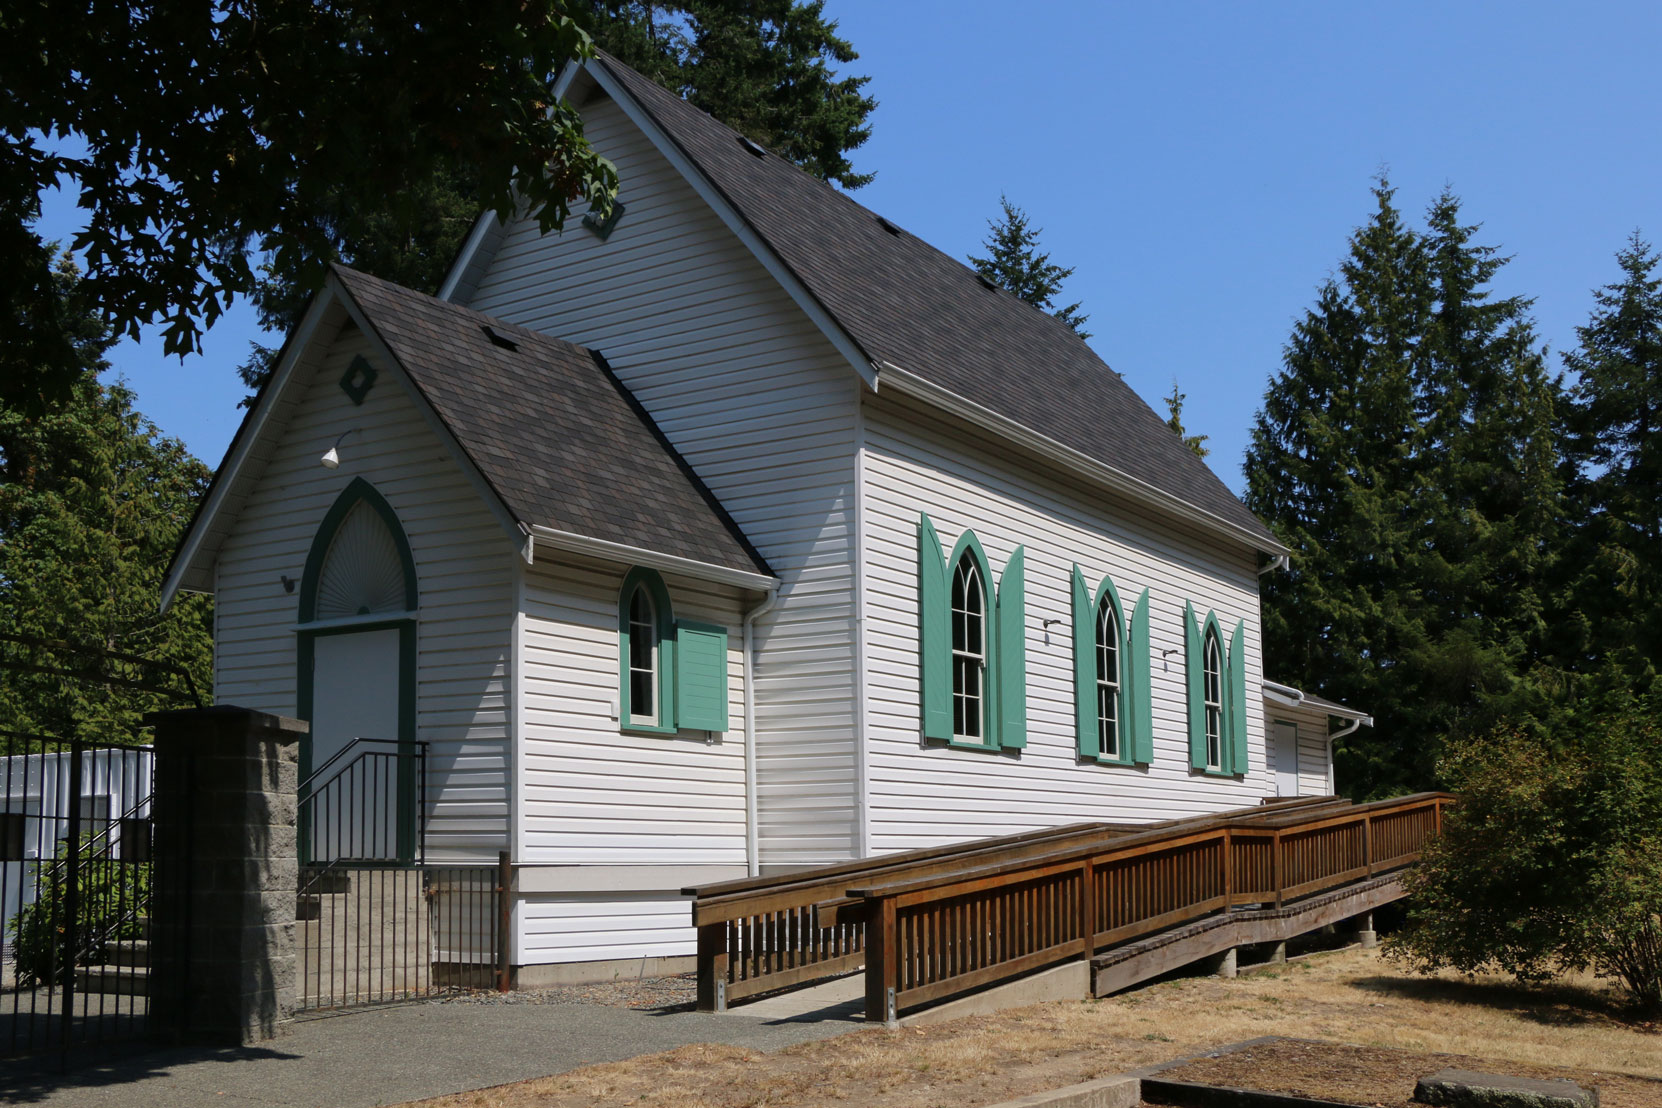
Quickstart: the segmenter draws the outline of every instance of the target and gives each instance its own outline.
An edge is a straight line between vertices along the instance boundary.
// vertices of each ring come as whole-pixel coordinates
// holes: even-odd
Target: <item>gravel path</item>
[[[528,1005],[568,1005],[587,1004],[626,1009],[668,1011],[691,1010],[696,1000],[696,973],[663,977],[648,977],[582,985],[555,986],[507,992],[475,992],[444,999],[443,1004]]]

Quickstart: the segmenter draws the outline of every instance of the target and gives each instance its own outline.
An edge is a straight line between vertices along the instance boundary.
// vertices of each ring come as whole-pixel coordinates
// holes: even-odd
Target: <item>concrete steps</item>
[[[134,997],[148,997],[150,990],[150,958],[149,919],[140,919],[141,938],[114,941],[105,945],[103,963],[78,967],[76,971],[76,988],[79,992]]]

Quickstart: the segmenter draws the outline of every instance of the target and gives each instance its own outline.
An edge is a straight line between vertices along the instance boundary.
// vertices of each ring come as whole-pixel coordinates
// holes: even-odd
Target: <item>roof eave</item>
[[[539,525],[531,525],[530,534],[534,546],[544,546],[570,553],[586,555],[678,574],[700,580],[766,593],[779,586],[779,580],[774,576],[696,560]]]
[[[1074,474],[1217,535],[1273,556],[1291,551],[1272,538],[1254,532],[1196,506],[997,413],[891,363],[882,361],[876,363],[879,383],[943,409],[997,435],[1042,456]]]

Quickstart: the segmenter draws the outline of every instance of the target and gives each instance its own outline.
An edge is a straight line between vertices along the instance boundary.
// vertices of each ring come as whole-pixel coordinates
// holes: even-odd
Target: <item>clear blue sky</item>
[[[1370,213],[1370,178],[1387,169],[1402,207],[1416,217],[1446,183],[1464,198],[1468,220],[1484,224],[1480,239],[1513,254],[1498,291],[1533,295],[1542,340],[1556,352],[1571,345],[1592,304],[1590,289],[1615,279],[1614,254],[1634,227],[1662,240],[1662,101],[1657,80],[1662,4],[1210,4],[1002,3],[830,0],[826,7],[862,55],[852,68],[872,77],[875,135],[853,160],[878,177],[859,200],[956,257],[978,251],[1002,191],[1031,214],[1056,262],[1078,267],[1065,292],[1091,312],[1092,344],[1159,412],[1174,376],[1188,394],[1188,428],[1210,436],[1212,468],[1239,492],[1248,430],[1292,323],[1342,255],[1347,234]],[[138,391],[140,409],[209,463],[217,463],[239,420],[236,367],[257,331],[244,304],[209,332],[206,354],[181,363],[161,356],[158,340],[120,346],[112,361]],[[71,200],[53,199],[44,230],[61,235],[73,217]]]

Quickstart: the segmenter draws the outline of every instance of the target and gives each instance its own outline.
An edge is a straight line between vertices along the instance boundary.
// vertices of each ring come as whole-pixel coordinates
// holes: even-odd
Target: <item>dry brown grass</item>
[[[1406,977],[1371,951],[1347,951],[1232,980],[1193,978],[1169,982],[1101,1001],[1055,1003],[919,1029],[868,1029],[767,1054],[738,1047],[699,1045],[621,1062],[588,1067],[557,1076],[424,1102],[429,1108],[583,1108],[618,1105],[667,1108],[767,1108],[879,1102],[887,1108],[970,1108],[1260,1036],[1283,1035],[1420,1051],[1465,1054],[1488,1060],[1662,1077],[1662,1034],[1622,1022],[1610,991],[1591,979],[1574,980],[1548,991],[1522,991],[1504,980]]]

